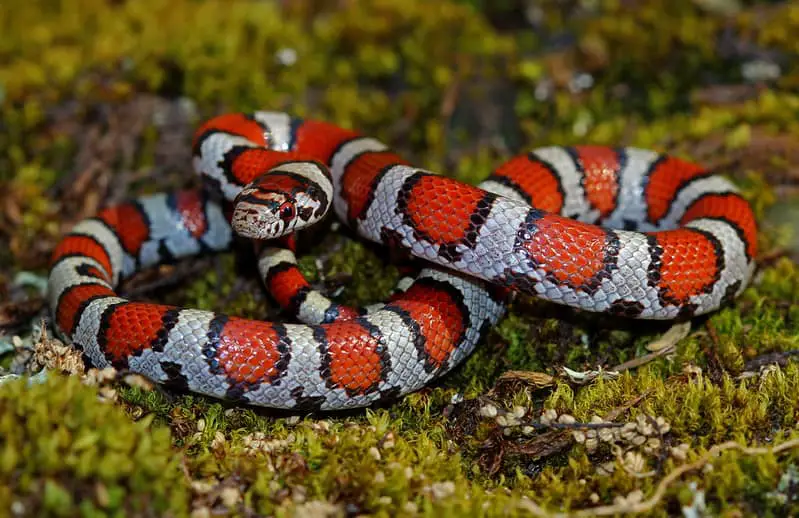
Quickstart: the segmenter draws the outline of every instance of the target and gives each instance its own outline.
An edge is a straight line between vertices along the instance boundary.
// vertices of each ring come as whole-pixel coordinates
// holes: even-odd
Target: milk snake
[[[205,180],[205,189],[155,194],[110,207],[74,226],[53,251],[48,296],[57,330],[80,349],[93,366],[125,368],[190,391],[260,406],[293,409],[337,409],[362,406],[415,391],[463,360],[504,313],[507,292],[518,291],[585,310],[646,319],[686,318],[717,309],[742,291],[753,275],[757,228],[751,208],[730,182],[688,161],[642,149],[593,146],[546,147],[512,158],[476,187],[413,167],[378,141],[327,123],[295,118],[280,112],[220,115],[198,128],[193,143],[195,167]],[[231,222],[239,234],[254,238],[290,236],[264,242],[258,262],[267,287],[277,302],[305,323],[295,324],[248,320],[212,312],[124,300],[113,291],[119,282],[140,269],[190,256],[228,249],[234,237]],[[362,309],[345,308],[314,292],[296,268],[290,233],[323,217],[331,203],[336,215],[360,236],[427,261],[414,281],[402,284],[387,303]]]

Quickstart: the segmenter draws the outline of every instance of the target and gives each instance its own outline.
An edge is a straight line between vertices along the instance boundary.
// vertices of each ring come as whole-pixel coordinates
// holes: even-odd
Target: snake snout
[[[241,201],[235,206],[231,220],[231,225],[235,233],[242,237],[253,239],[272,239],[280,237],[284,234],[285,225],[283,221],[275,211],[264,204]]]

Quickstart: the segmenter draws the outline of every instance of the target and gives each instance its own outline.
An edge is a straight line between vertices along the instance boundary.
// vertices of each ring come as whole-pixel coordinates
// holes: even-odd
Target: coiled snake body
[[[687,161],[641,149],[592,146],[540,148],[507,161],[477,188],[411,166],[378,141],[324,122],[298,120],[282,113],[226,114],[206,122],[197,132],[193,144],[195,165],[211,189],[155,194],[110,207],[73,227],[53,252],[48,295],[57,330],[80,349],[93,365],[123,368],[206,395],[270,407],[294,409],[336,409],[362,406],[417,390],[464,359],[504,313],[507,288],[586,310],[650,319],[684,318],[716,309],[741,292],[753,275],[757,227],[750,207],[730,182]],[[321,219],[331,204],[338,217],[366,239],[405,251],[432,264],[384,304],[363,309],[344,308],[311,289],[296,267],[290,238],[266,241],[258,261],[265,282],[276,301],[306,323],[302,325],[249,320],[207,311],[124,300],[113,291],[119,282],[140,269],[197,254],[228,249],[236,232],[251,238],[278,238]]]

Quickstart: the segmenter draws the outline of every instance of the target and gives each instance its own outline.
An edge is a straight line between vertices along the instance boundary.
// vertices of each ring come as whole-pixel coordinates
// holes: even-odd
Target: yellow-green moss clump
[[[115,405],[99,402],[96,388],[85,386],[77,379],[52,375],[40,384],[21,380],[5,383],[0,390],[0,508],[15,515],[34,516],[163,516],[184,514],[187,508],[187,484],[180,467],[181,455],[172,449],[169,428],[151,426],[151,417],[133,423],[130,416]]]

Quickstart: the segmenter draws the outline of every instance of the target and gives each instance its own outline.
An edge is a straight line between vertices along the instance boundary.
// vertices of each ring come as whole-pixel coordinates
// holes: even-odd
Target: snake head
[[[273,170],[248,184],[235,198],[231,224],[234,231],[242,237],[261,240],[278,238],[314,224],[324,217],[329,207],[328,197],[324,189],[311,179],[301,175],[280,170]]]

